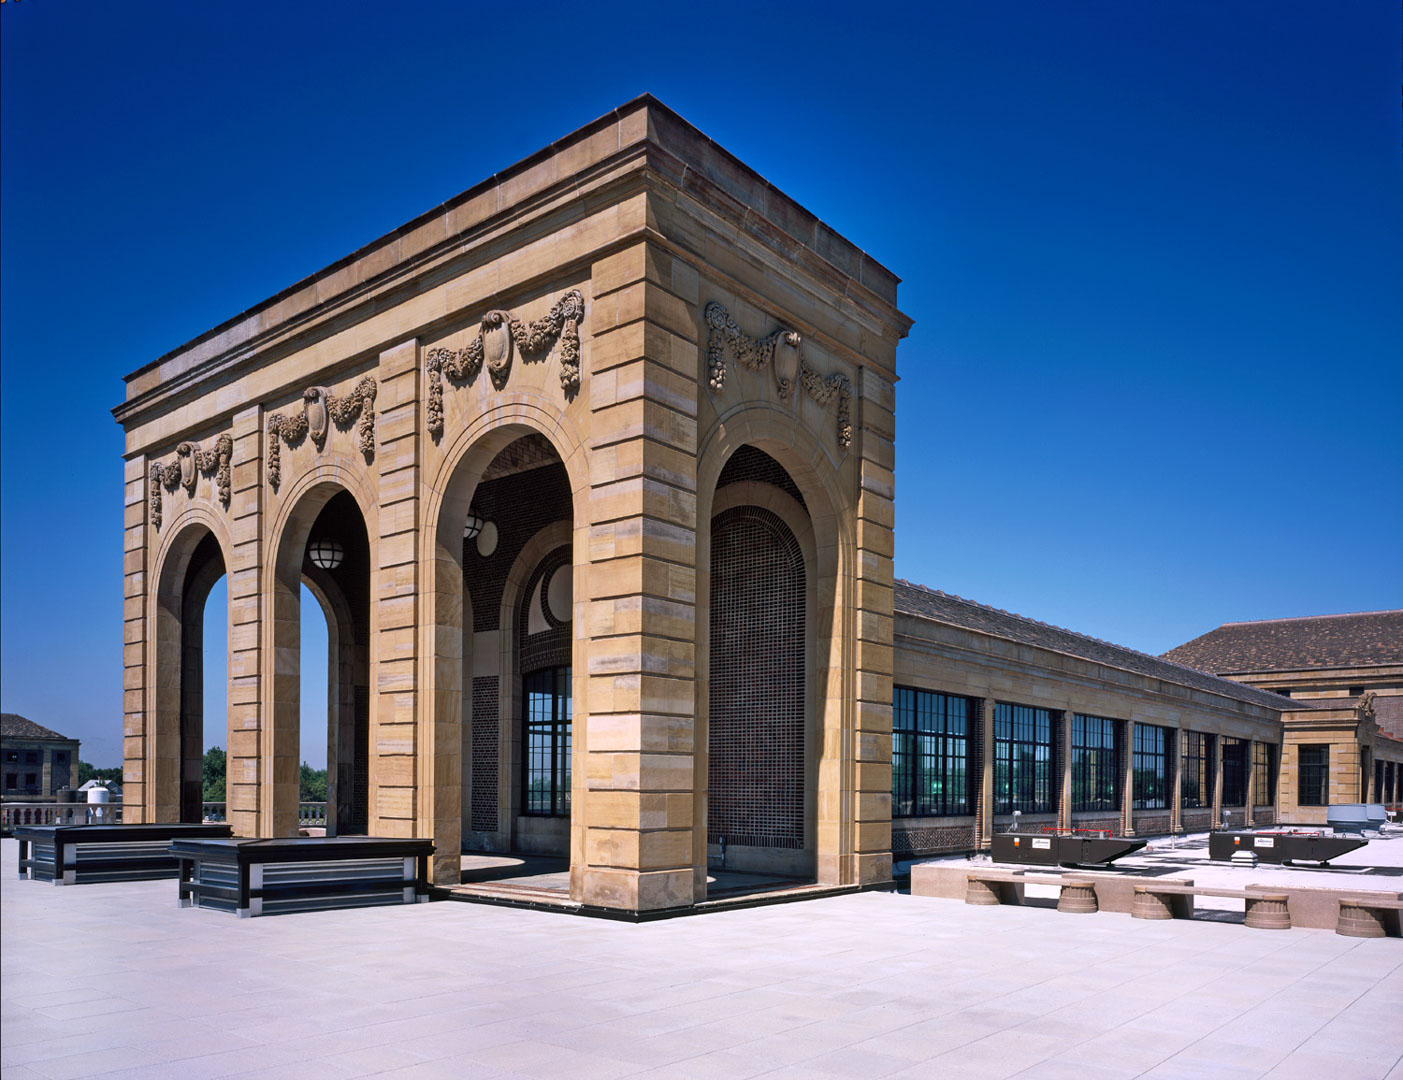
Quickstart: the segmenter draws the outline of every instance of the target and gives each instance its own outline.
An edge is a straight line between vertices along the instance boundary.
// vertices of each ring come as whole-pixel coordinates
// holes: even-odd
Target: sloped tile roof
[[[1296,701],[1167,660],[940,591],[899,580],[895,584],[894,609],[901,612],[1068,655],[1275,710],[1300,710],[1312,707],[1309,703]]]
[[[0,735],[7,738],[38,739],[66,739],[67,737],[40,725],[18,714],[12,713],[2,713],[0,717]]]
[[[1381,611],[1231,623],[1225,624],[1164,654],[1165,659],[1219,674],[1363,667],[1403,663],[1403,610]]]

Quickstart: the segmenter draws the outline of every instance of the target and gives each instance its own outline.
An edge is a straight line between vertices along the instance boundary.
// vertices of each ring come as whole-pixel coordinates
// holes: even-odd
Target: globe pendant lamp
[[[333,570],[339,567],[343,562],[345,553],[342,544],[334,538],[322,537],[312,542],[309,548],[309,553],[312,563],[317,567],[324,570]]]
[[[477,537],[482,530],[485,523],[484,519],[470,510],[466,517],[463,535],[465,540],[471,540]]]

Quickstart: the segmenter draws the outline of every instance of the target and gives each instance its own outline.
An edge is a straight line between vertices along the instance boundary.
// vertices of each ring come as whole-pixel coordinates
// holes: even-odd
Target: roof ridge
[[[1403,609],[1379,609],[1368,611],[1344,612],[1305,616],[1297,616],[1226,622],[1219,627],[1257,625],[1276,622],[1290,622],[1326,619],[1334,619],[1374,615],[1380,615],[1403,614]]]
[[[903,579],[896,579],[896,583],[914,589],[1033,625],[1047,628],[1072,637],[1140,657],[1195,676],[1212,680],[1238,692],[1259,695],[1273,699],[1282,697],[1269,691],[1169,659],[1053,624],[975,601],[960,596]],[[1307,705],[1303,700],[1299,705]]]

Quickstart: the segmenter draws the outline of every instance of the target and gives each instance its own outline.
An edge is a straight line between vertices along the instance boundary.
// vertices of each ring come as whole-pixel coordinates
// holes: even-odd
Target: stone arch
[[[152,634],[149,713],[144,752],[141,814],[147,821],[166,822],[201,820],[203,737],[203,610],[210,591],[230,563],[230,541],[224,522],[206,507],[195,505],[185,508],[168,526],[156,558],[151,620]]]
[[[328,616],[329,640],[338,646],[330,661],[336,664],[349,641],[355,641],[362,654],[363,684],[355,682],[349,696],[338,689],[333,710],[339,723],[348,705],[352,711],[356,739],[364,741],[356,783],[364,787],[365,816],[354,821],[355,831],[365,831],[374,819],[375,761],[368,748],[376,718],[370,645],[375,635],[375,607],[368,600],[374,594],[376,575],[374,538],[377,534],[375,504],[358,471],[331,462],[322,464],[289,484],[272,523],[268,543],[268,574],[263,586],[265,621],[264,640],[267,680],[260,761],[259,814],[262,835],[290,836],[298,833],[300,744],[300,672],[301,588],[305,580],[317,584],[324,613]],[[306,572],[306,550],[313,529],[327,507],[342,494],[353,502],[364,537],[364,610],[346,622],[349,601],[331,579]],[[334,808],[329,807],[328,827],[333,829]],[[360,536],[352,532],[346,539],[360,543]],[[338,792],[344,800],[344,784],[338,784]]]
[[[423,800],[419,809],[421,834],[436,838],[433,878],[439,884],[457,884],[462,870],[458,853],[462,842],[462,776],[465,730],[471,723],[471,700],[464,697],[464,673],[473,671],[470,625],[465,616],[475,603],[464,595],[462,526],[484,471],[504,448],[524,435],[537,434],[548,440],[565,469],[571,493],[571,542],[576,615],[586,590],[588,473],[585,443],[561,408],[525,390],[482,414],[445,442],[438,467],[426,471],[422,564],[424,568],[421,658],[421,768],[433,768],[434,784],[421,783],[420,791],[434,791],[433,801]],[[583,844],[582,798],[584,738],[576,738],[573,748],[574,808],[571,823],[571,894],[579,899]],[[584,705],[584,643],[575,640],[573,662],[573,699]],[[576,730],[584,732],[584,710],[576,707]]]
[[[852,851],[854,818],[851,794],[856,786],[850,751],[856,719],[851,641],[855,640],[855,509],[839,481],[842,469],[856,467],[845,455],[835,460],[831,446],[815,437],[793,414],[760,402],[731,408],[710,427],[698,447],[697,610],[711,610],[711,523],[720,508],[734,506],[736,498],[754,498],[786,520],[805,550],[809,607],[806,653],[810,744],[814,749],[807,772],[812,784],[814,876],[822,884],[845,884],[852,871],[842,853]],[[768,484],[716,486],[729,459],[744,445],[761,450],[778,462],[800,493],[803,504]],[[709,627],[699,620],[697,635],[696,735],[698,748],[706,745],[709,731],[710,665]],[[698,798],[694,807],[696,886],[698,896],[704,896],[707,824],[706,798]],[[706,791],[708,779],[706,754],[696,754],[696,790]]]

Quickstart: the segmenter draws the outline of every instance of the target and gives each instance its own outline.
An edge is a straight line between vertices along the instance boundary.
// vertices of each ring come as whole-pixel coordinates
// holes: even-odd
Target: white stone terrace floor
[[[636,925],[543,912],[454,902],[240,920],[211,911],[177,910],[174,881],[58,888],[16,879],[16,843],[5,839],[0,852],[0,1064],[4,1080],[83,1077],[445,1077],[656,1078],[1001,1077],[1306,1077],[1310,1080],[1403,1077],[1403,939],[1357,940],[1314,929],[1273,932],[1214,922],[1145,922],[1114,914],[1075,916],[1037,908],[977,908],[950,901],[870,893]]]

